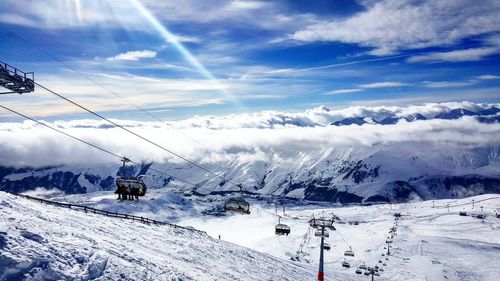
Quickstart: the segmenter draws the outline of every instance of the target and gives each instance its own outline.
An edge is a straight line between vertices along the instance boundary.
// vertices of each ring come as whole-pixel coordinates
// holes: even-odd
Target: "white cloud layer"
[[[383,0],[385,1],[361,1],[366,10],[358,13],[351,17],[339,20],[327,20],[312,24],[294,33],[291,38],[302,42],[325,41],[333,41],[357,44],[362,46],[375,48],[371,53],[375,55],[386,55],[405,49],[414,49],[435,46],[450,46],[467,37],[500,31],[500,2],[495,0],[488,0],[477,2],[465,0],[417,1]],[[448,54],[448,59],[459,56],[472,58],[485,55],[495,50],[475,50],[475,55],[471,50],[469,54]]]
[[[334,120],[351,116],[363,116],[382,117],[388,114],[403,115],[419,112],[430,116],[449,109],[459,107],[475,110],[489,106],[464,102],[459,103],[425,104],[420,106],[396,107],[354,107],[338,110],[331,110],[325,107],[314,108],[301,113],[265,112],[254,114],[243,114],[220,117],[196,117],[170,123],[176,130],[158,122],[116,121],[127,126],[132,130],[178,153],[198,162],[209,165],[215,162],[225,162],[237,159],[244,162],[262,160],[268,161],[274,157],[293,157],[301,153],[315,153],[337,147],[403,144],[417,141],[455,148],[468,148],[494,146],[500,145],[500,124],[482,124],[469,117],[456,120],[443,120],[439,119],[413,122],[400,122],[395,125],[331,126],[322,126]],[[119,161],[103,153],[29,121],[19,123],[0,123],[0,162],[4,166],[27,166],[108,164]],[[180,163],[180,160],[155,147],[101,121],[86,120],[54,121],[51,125],[116,153],[127,156],[135,160],[152,160],[158,162]],[[189,140],[186,135],[198,141]]]

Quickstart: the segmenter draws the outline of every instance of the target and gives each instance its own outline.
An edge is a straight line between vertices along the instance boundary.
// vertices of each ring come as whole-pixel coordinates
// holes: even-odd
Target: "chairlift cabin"
[[[231,198],[227,200],[226,200],[224,204],[224,210],[227,211],[234,212],[242,214],[250,214],[250,205],[247,201],[242,198]]]
[[[278,223],[275,227],[275,234],[278,235],[289,235],[291,230],[289,226],[280,222],[281,217],[279,217],[279,219]]]
[[[127,176],[126,173],[125,166],[126,162],[130,162],[130,160],[124,157],[122,160],[123,164],[122,171],[122,176],[116,180],[117,191],[116,189],[115,193],[119,195],[118,199],[125,200],[129,200],[138,199],[139,196],[145,196],[147,189],[147,187],[143,180],[143,175],[135,177],[136,176]]]
[[[350,248],[350,249],[344,252],[344,256],[348,256],[353,257],[355,256],[354,251],[353,253],[352,248]]]
[[[317,229],[315,232],[315,236],[318,237],[322,237],[327,238],[329,237],[329,233],[326,229],[322,231],[321,229]]]

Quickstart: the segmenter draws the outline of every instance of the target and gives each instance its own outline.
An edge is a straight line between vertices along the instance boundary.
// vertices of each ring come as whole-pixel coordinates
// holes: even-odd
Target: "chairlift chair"
[[[146,195],[147,187],[143,180],[144,175],[136,177],[132,176],[130,177],[125,174],[125,168],[126,162],[130,162],[130,160],[124,157],[122,160],[123,164],[123,168],[122,169],[123,175],[116,180],[117,191],[116,189],[115,193],[119,194],[119,199],[128,199],[132,200],[132,196],[137,197]],[[129,196],[129,198],[125,197]]]
[[[328,238],[329,236],[329,232],[325,229],[322,233],[322,230],[321,229],[317,229],[315,232],[315,236],[318,237],[323,237]]]
[[[328,251],[331,250],[331,246],[327,243],[325,242],[323,246],[323,249]]]
[[[354,272],[357,274],[362,274],[362,271],[359,269],[358,269]]]
[[[277,225],[275,227],[275,234],[278,235],[289,235],[291,230],[289,226],[280,222],[281,217],[279,217],[279,221]]]
[[[136,177],[138,178],[133,177],[129,178],[123,177],[122,178],[118,178],[116,181],[117,188],[119,189],[128,190],[128,192],[132,192],[134,190],[138,190],[137,195],[138,196],[143,196],[146,194],[147,188],[146,184],[143,182],[142,177]]]
[[[224,208],[225,211],[236,212],[236,213],[245,214],[250,214],[250,205],[247,201],[240,197],[241,198],[231,198],[225,201]]]
[[[365,264],[363,264],[359,266],[359,269],[366,270],[367,268]]]
[[[351,246],[350,249],[345,251],[344,254],[344,256],[348,256],[353,257],[355,256],[354,251],[353,253]]]
[[[345,260],[342,262],[342,266],[346,268],[350,268],[350,263]]]

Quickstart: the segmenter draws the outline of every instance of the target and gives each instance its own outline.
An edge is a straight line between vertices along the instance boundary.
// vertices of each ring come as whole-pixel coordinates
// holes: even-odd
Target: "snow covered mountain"
[[[240,183],[244,191],[265,195],[269,194],[314,200],[346,203],[404,201],[416,199],[447,198],[458,198],[486,193],[500,193],[500,124],[493,122],[481,122],[480,118],[497,118],[498,110],[496,106],[463,103],[451,105],[435,104],[427,107],[380,109],[370,108],[356,109],[351,112],[371,113],[364,118],[348,117],[353,122],[331,126],[327,116],[339,116],[339,113],[324,107],[319,108],[313,118],[309,112],[303,116],[278,113],[266,117],[269,122],[263,125],[262,116],[229,116],[225,118],[208,118],[202,127],[199,118],[178,121],[171,124],[178,131],[166,130],[157,123],[127,122],[127,126],[144,134],[236,183]],[[0,145],[3,159],[0,169],[0,190],[16,193],[38,188],[55,189],[70,194],[114,189],[114,181],[121,173],[115,160],[104,158],[96,152],[69,142],[59,143],[61,138],[28,124],[6,124],[0,132],[4,136],[0,141],[11,139],[22,142],[18,135],[28,132],[42,135],[40,139],[49,139],[48,144],[58,143],[56,147],[39,149],[38,143],[22,143],[14,147],[7,143]],[[144,145],[144,143],[126,136],[114,137],[123,133],[112,127],[103,127],[100,122],[88,121],[55,122],[59,128],[73,131],[132,158],[153,162],[154,169],[188,181],[197,186],[190,186],[151,170],[147,173],[146,182],[152,188],[171,188],[200,193],[235,191],[239,188],[189,164]],[[30,168],[19,167],[23,157],[29,158],[35,165]],[[137,174],[141,167],[130,167],[126,174]],[[387,125],[377,123],[384,114]],[[28,157],[25,151],[38,151]],[[389,116],[401,116],[397,120]],[[364,124],[356,125],[360,119]]]
[[[427,117],[418,112],[406,116],[390,115],[382,119],[376,120],[369,117],[349,117],[332,123],[332,125],[339,126],[343,126],[355,124],[359,125],[366,124],[377,124],[386,125],[395,124],[400,121],[403,120],[410,122],[421,120],[436,119],[442,119],[453,120],[458,119],[464,116],[475,116],[479,122],[491,123],[498,122],[498,117],[497,113],[500,112],[499,108],[495,106],[478,109],[477,112],[463,108],[459,108],[443,111],[436,115]]]
[[[0,280],[204,280],[310,280],[314,273],[310,267],[279,259],[272,256],[220,240],[215,239],[205,234],[163,226],[149,225],[91,214],[42,204],[0,192],[0,207],[3,219],[0,223]]]

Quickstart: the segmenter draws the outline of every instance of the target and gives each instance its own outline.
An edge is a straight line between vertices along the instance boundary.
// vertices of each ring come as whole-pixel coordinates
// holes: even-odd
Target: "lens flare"
[[[179,41],[175,35],[168,31],[166,27],[162,25],[158,19],[137,0],[130,0],[130,2],[139,12],[153,27],[166,41],[170,42],[181,55],[204,77],[209,80],[213,83],[217,84],[221,84],[219,80],[213,76],[211,72],[207,70],[205,66],[201,64],[199,60],[188,51]],[[241,108],[242,106],[238,99],[233,95],[222,89],[222,93],[232,102]]]

